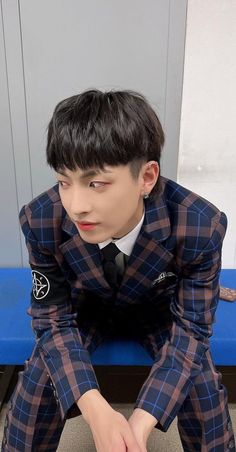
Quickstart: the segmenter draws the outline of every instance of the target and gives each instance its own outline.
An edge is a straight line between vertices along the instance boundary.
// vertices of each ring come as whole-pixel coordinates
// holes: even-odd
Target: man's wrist
[[[158,421],[155,417],[146,411],[140,408],[135,408],[129,420],[132,430],[136,433],[136,437],[143,439],[145,443],[146,442],[148,437],[152,430],[156,425]]]
[[[106,409],[111,408],[107,401],[106,400],[97,389],[91,389],[83,394],[77,402],[77,404],[81,412],[83,417],[89,425],[95,419],[97,415],[101,414],[101,411]]]
[[[134,413],[137,420],[144,421],[144,424],[151,428],[154,428],[157,423],[158,422],[156,418],[148,412],[147,411],[140,408],[135,408],[133,413]]]

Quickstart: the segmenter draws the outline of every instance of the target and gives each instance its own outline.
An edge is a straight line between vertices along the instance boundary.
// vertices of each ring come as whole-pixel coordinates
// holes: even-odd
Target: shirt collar
[[[98,244],[99,248],[101,249],[108,245],[111,242],[115,243],[118,248],[120,251],[128,256],[130,256],[135,242],[138,236],[142,226],[144,219],[145,211],[139,223],[127,234],[126,235],[119,239],[109,239],[103,242],[99,243]]]

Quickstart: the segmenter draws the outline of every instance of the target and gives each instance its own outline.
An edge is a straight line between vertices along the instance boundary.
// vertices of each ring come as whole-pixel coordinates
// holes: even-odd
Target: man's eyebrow
[[[96,176],[102,173],[102,170],[98,169],[89,169],[91,170],[86,170],[81,174],[80,179],[82,180],[87,178]]]
[[[79,176],[81,180],[91,177],[93,177],[102,173],[111,173],[113,172],[104,168],[102,169],[92,169],[86,170]],[[66,173],[61,170],[58,170],[57,173],[66,177],[69,178],[69,177]]]

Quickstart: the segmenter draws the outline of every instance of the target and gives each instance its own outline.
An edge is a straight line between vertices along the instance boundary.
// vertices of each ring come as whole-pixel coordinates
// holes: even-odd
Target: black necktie
[[[120,283],[122,278],[122,274],[118,267],[117,263],[116,262],[116,257],[119,253],[123,254],[122,253],[117,247],[114,243],[110,242],[107,246],[102,249],[103,259],[103,267],[105,276],[108,282],[113,289],[117,289]]]

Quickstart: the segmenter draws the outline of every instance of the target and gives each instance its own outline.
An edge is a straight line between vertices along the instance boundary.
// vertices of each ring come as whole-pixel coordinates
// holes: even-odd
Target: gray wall
[[[89,0],[85,2],[81,0],[1,0],[0,77],[1,102],[0,106],[1,182],[0,198],[1,206],[0,247],[1,245],[0,266],[4,267],[27,265],[27,255],[18,222],[18,212],[21,206],[54,183],[54,176],[46,166],[45,155],[46,127],[55,106],[59,100],[91,87],[102,89],[132,89],[142,92],[154,106],[162,122],[166,135],[166,142],[162,162],[162,174],[176,180],[184,53],[187,0]]]

